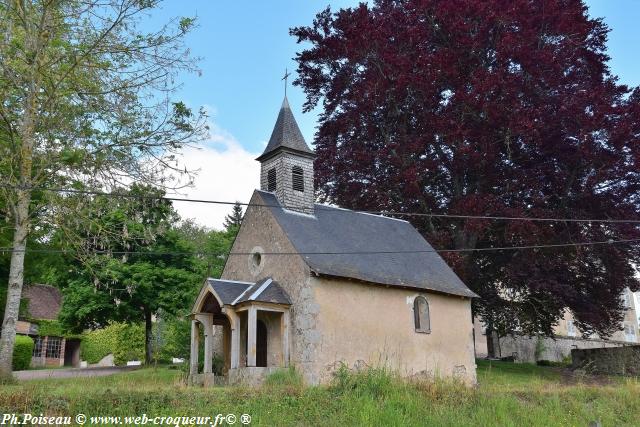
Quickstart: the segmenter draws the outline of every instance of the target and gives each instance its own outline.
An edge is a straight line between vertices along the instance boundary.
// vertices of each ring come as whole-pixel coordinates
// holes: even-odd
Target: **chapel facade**
[[[206,279],[192,310],[192,326],[190,378],[195,383],[214,384],[220,375],[227,383],[257,384],[275,370],[293,365],[308,384],[327,383],[341,365],[356,369],[384,366],[404,376],[456,377],[468,384],[476,382],[471,299],[476,297],[409,222],[398,219],[363,213],[314,203],[314,153],[305,142],[285,96],[269,143],[258,160],[261,164],[260,189],[254,192],[220,279]],[[198,356],[201,343],[205,347],[203,368],[199,369]]]

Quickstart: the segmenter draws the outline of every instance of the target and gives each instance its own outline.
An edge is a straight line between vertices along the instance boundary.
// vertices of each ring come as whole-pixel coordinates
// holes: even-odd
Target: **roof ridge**
[[[339,210],[345,211],[357,214],[363,215],[367,215],[381,218],[385,219],[398,221],[403,222],[410,224],[410,222],[406,220],[401,219],[382,215],[383,214],[377,214],[366,212],[345,208],[337,206],[333,206],[324,204],[319,204],[315,203],[314,206]],[[318,210],[323,210],[322,208]]]
[[[265,279],[261,285],[252,294],[248,299],[249,300],[254,300],[262,294],[266,288],[270,286],[273,282],[274,283],[273,279],[269,277],[269,278]]]
[[[240,281],[236,280],[222,279],[217,279],[208,277],[207,280],[214,281],[225,282],[243,284],[249,284],[253,285],[255,282]]]
[[[409,221],[402,219],[366,212],[359,211],[338,206],[327,205],[327,204],[314,203],[314,207],[320,207],[321,209],[314,209],[314,213],[316,210],[318,211],[327,210],[327,208],[349,212],[356,214],[367,215],[389,220],[399,221],[404,223],[411,224]],[[276,197],[276,201],[278,202],[278,205],[273,205],[268,207],[280,208],[285,211],[289,214],[297,214],[315,218],[315,214],[306,214],[293,211],[282,205]],[[257,192],[269,194],[275,196],[275,193],[259,189],[254,190]]]

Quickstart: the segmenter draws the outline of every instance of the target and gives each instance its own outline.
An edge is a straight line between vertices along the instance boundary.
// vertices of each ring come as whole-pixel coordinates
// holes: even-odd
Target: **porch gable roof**
[[[273,303],[287,305],[291,305],[291,300],[287,294],[276,281],[269,277],[254,282],[244,282],[220,279],[208,278],[206,285],[211,286],[220,301],[221,305],[235,306],[242,303],[251,301]]]

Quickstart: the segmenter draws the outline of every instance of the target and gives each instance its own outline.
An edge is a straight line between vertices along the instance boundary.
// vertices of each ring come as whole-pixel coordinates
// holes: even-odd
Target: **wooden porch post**
[[[212,373],[213,342],[212,336],[213,334],[213,315],[209,313],[200,313],[196,315],[196,319],[203,325],[204,337],[204,364],[203,373]]]
[[[198,362],[199,338],[197,322],[194,318],[191,323],[191,337],[190,360],[190,375],[194,375],[198,373]]]
[[[231,353],[230,368],[235,369],[239,367],[240,345],[240,317],[233,310],[229,309],[230,310],[225,310],[225,313],[228,317],[230,321],[231,337]]]
[[[289,324],[290,318],[288,309],[282,313],[281,320],[281,328],[282,344],[283,366],[288,367],[290,362],[289,343]]]
[[[256,341],[257,319],[257,311],[254,306],[250,306],[248,312],[248,329],[247,350],[247,367],[256,367]]]

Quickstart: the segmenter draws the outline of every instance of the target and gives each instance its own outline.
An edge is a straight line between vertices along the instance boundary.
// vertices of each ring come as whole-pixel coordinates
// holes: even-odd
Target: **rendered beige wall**
[[[352,368],[364,366],[385,366],[405,376],[419,375],[448,377],[452,376],[460,378],[470,385],[476,383],[476,372],[473,343],[470,299],[460,297],[378,286],[340,279],[314,278],[314,293],[320,308],[318,323],[322,338],[318,353],[317,368],[322,382],[329,380],[340,361]],[[431,333],[417,333],[414,328],[413,299],[418,295],[425,295],[430,305]]]

